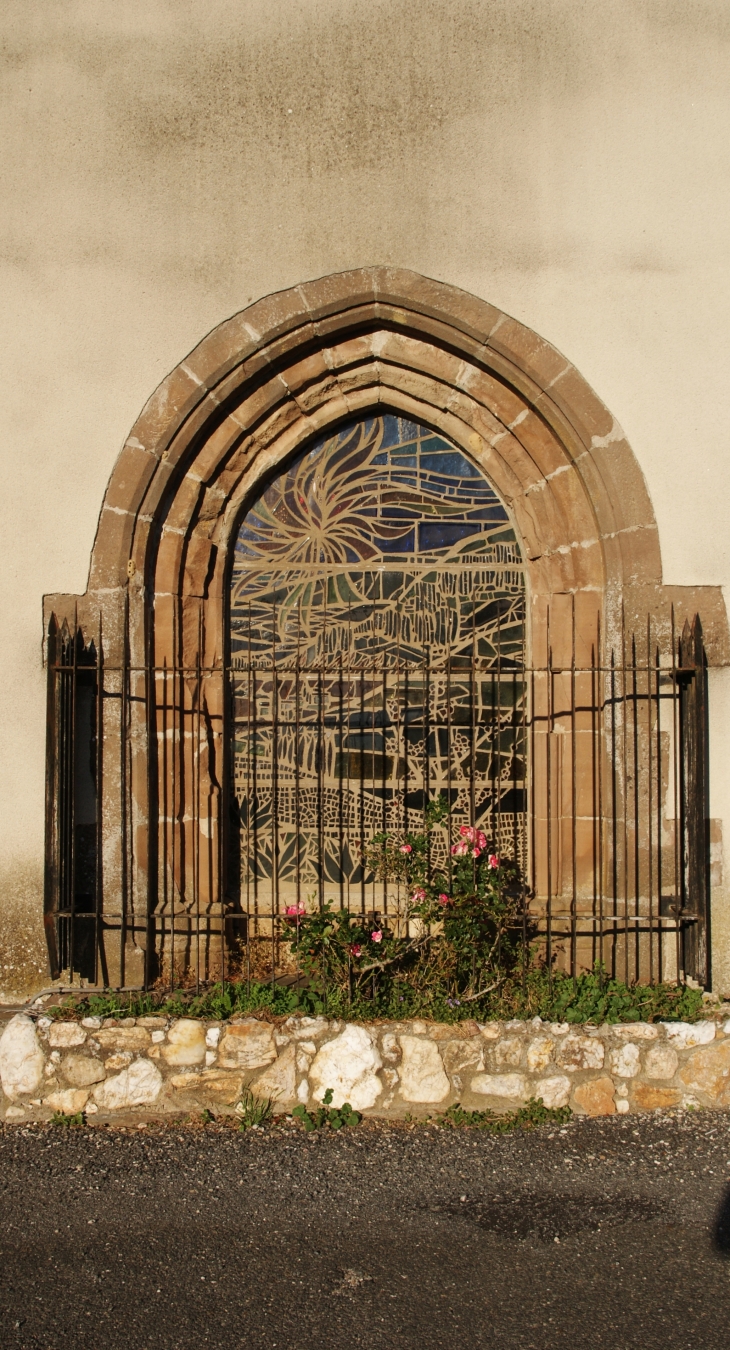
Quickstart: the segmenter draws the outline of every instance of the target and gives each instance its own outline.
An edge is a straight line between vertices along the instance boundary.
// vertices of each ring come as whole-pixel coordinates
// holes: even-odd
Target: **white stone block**
[[[55,1022],[50,1028],[48,1034],[49,1045],[55,1048],[66,1048],[78,1046],[85,1043],[88,1034],[79,1023],[71,1022]]]
[[[525,1100],[527,1096],[527,1085],[524,1075],[516,1073],[500,1075],[483,1073],[475,1075],[470,1082],[471,1091],[478,1094],[504,1098]]]
[[[163,1085],[162,1077],[155,1065],[147,1059],[138,1059],[118,1075],[107,1080],[94,1090],[94,1098],[100,1108],[109,1111],[126,1109],[135,1106],[152,1104],[157,1100]]]
[[[648,1050],[645,1061],[645,1071],[647,1078],[656,1079],[668,1080],[672,1079],[677,1070],[679,1062],[677,1053],[671,1045],[659,1044]]]
[[[628,1041],[618,1049],[611,1052],[610,1059],[610,1068],[613,1075],[626,1079],[630,1079],[636,1077],[640,1069],[640,1053],[638,1045]]]
[[[45,1061],[43,1052],[39,1044],[33,1019],[23,1014],[17,1014],[7,1024],[0,1038],[0,1079],[4,1093],[12,1101],[22,1094],[32,1095],[42,1082]]]
[[[571,1089],[571,1080],[562,1074],[539,1079],[534,1085],[532,1093],[535,1099],[541,1098],[545,1107],[556,1109],[568,1105]]]
[[[707,1020],[692,1024],[680,1022],[663,1024],[667,1039],[678,1049],[690,1048],[708,1044],[714,1040],[716,1030],[714,1022]]]
[[[332,1104],[337,1107],[348,1101],[355,1110],[363,1110],[371,1108],[384,1089],[377,1075],[382,1063],[378,1050],[364,1028],[349,1024],[342,1033],[321,1047],[311,1067],[310,1082],[312,1093],[316,1100],[321,1101],[326,1091],[331,1088],[333,1092]]]
[[[450,1086],[437,1045],[431,1040],[416,1036],[403,1035],[399,1038],[402,1056],[400,1071],[400,1092],[405,1101],[416,1103],[439,1103],[449,1094]]]

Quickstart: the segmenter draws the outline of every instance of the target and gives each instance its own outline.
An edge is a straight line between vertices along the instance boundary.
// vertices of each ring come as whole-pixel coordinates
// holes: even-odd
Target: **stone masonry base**
[[[220,1022],[158,1016],[57,1021],[18,1013],[6,1024],[0,1038],[0,1116],[8,1122],[50,1119],[52,1112],[84,1113],[101,1121],[130,1114],[160,1116],[210,1109],[214,1114],[233,1112],[247,1087],[259,1098],[272,1097],[276,1112],[289,1111],[296,1103],[317,1104],[331,1087],[335,1106],[348,1099],[354,1109],[373,1116],[396,1119],[431,1115],[458,1101],[466,1108],[507,1111],[539,1096],[548,1107],[570,1106],[578,1114],[593,1116],[681,1107],[730,1107],[730,1021],[584,1026],[532,1022],[434,1024],[418,1021],[362,1025],[299,1016],[275,1023],[249,1016]]]

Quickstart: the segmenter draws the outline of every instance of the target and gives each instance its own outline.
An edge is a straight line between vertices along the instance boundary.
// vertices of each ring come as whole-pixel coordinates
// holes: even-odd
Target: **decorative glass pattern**
[[[524,581],[521,554],[505,507],[476,464],[439,434],[398,416],[388,415],[352,422],[303,451],[263,492],[242,521],[235,548],[230,601],[235,714],[234,774],[241,829],[235,841],[243,896],[261,913],[310,893],[369,906],[361,861],[363,844],[381,828],[417,828],[425,798],[445,792],[452,805],[452,829],[465,822],[479,824],[505,853],[524,855],[523,651],[524,641]]]

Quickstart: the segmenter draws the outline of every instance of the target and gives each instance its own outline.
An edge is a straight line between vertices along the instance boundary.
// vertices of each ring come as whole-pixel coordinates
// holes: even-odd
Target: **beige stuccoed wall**
[[[10,993],[45,981],[39,918],[42,877],[45,685],[40,659],[42,594],[83,591],[101,497],[121,442],[152,389],[208,329],[249,301],[305,279],[365,263],[394,263],[463,286],[514,315],[566,352],[624,426],[647,479],[660,530],[666,582],[728,585],[728,453],[730,116],[727,91],[730,9],[719,0],[364,0],[80,0],[6,1],[0,20],[2,202],[0,219],[2,523],[3,658],[0,700],[0,989]],[[730,696],[717,672],[713,717],[713,815],[730,816]],[[716,892],[716,925],[725,983],[730,987],[730,943],[722,935],[722,896]]]

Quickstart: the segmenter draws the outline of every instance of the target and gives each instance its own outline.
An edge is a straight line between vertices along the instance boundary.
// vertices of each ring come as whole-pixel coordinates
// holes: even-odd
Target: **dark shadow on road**
[[[730,1185],[728,1185],[722,1198],[717,1210],[713,1227],[713,1241],[716,1249],[726,1256],[730,1256]]]

